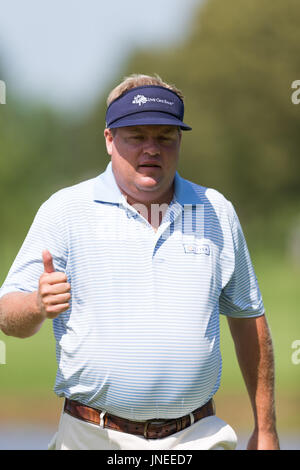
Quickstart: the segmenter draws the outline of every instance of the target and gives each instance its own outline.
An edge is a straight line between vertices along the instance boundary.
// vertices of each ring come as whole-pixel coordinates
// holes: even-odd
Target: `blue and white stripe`
[[[263,303],[241,227],[232,204],[218,192],[192,183],[175,174],[175,196],[157,231],[127,203],[116,184],[110,163],[104,173],[95,178],[57,192],[41,206],[0,291],[0,296],[13,291],[33,291],[37,289],[39,278],[43,271],[42,250],[46,248],[53,254],[55,269],[65,272],[71,285],[71,307],[53,321],[58,369],[54,390],[57,394],[128,419],[175,418],[189,413],[209,400],[219,388],[222,367],[220,350],[219,314],[237,317],[254,317],[264,314]]]

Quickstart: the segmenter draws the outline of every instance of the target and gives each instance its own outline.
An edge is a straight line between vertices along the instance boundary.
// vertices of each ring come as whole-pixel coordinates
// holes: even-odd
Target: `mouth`
[[[158,163],[154,162],[149,162],[141,164],[140,163],[139,168],[161,168],[161,167]]]

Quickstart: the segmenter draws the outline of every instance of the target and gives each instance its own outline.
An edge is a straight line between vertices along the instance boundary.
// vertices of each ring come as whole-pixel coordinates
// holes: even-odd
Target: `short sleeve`
[[[229,205],[229,213],[231,229],[232,243],[234,254],[234,268],[231,277],[226,285],[222,290],[219,302],[220,313],[232,317],[237,317],[246,318],[260,316],[264,314],[264,307],[262,297],[252,263],[244,235],[237,215],[231,203],[227,201]]]
[[[67,250],[65,237],[63,236],[61,222],[59,219],[59,212],[50,198],[40,207],[36,215],[25,239],[14,261],[0,290],[0,297],[10,292],[22,291],[25,292],[32,292],[38,289],[39,278],[44,271],[42,256],[42,251],[47,248],[52,255],[54,267],[58,271],[65,272],[67,257]]]

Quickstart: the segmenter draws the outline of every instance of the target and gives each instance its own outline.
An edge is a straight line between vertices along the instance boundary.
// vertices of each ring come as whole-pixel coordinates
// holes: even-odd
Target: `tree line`
[[[105,123],[106,97],[110,89],[120,82],[124,76],[134,73],[158,74],[165,80],[175,84],[185,95],[185,120],[194,130],[184,133],[179,168],[180,175],[199,184],[217,189],[233,202],[252,241],[273,239],[275,244],[284,241],[288,229],[300,211],[300,160],[298,153],[300,142],[299,122],[300,108],[291,98],[293,92],[292,83],[300,78],[300,4],[297,0],[263,1],[209,0],[196,11],[187,37],[180,46],[164,48],[135,50],[110,87],[100,93],[98,101],[88,115],[74,121],[47,106],[35,103],[24,103],[7,93],[6,105],[0,105],[0,210],[1,222],[0,241],[1,251],[15,252],[21,243],[40,204],[56,190],[94,176],[102,172],[108,163],[103,136]],[[0,62],[0,78],[5,81],[5,71]]]

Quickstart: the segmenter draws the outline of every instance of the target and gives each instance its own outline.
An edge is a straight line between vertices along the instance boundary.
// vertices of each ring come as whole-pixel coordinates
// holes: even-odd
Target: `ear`
[[[104,135],[105,139],[107,152],[110,156],[112,155],[113,143],[113,136],[110,129],[106,128],[104,131]]]

